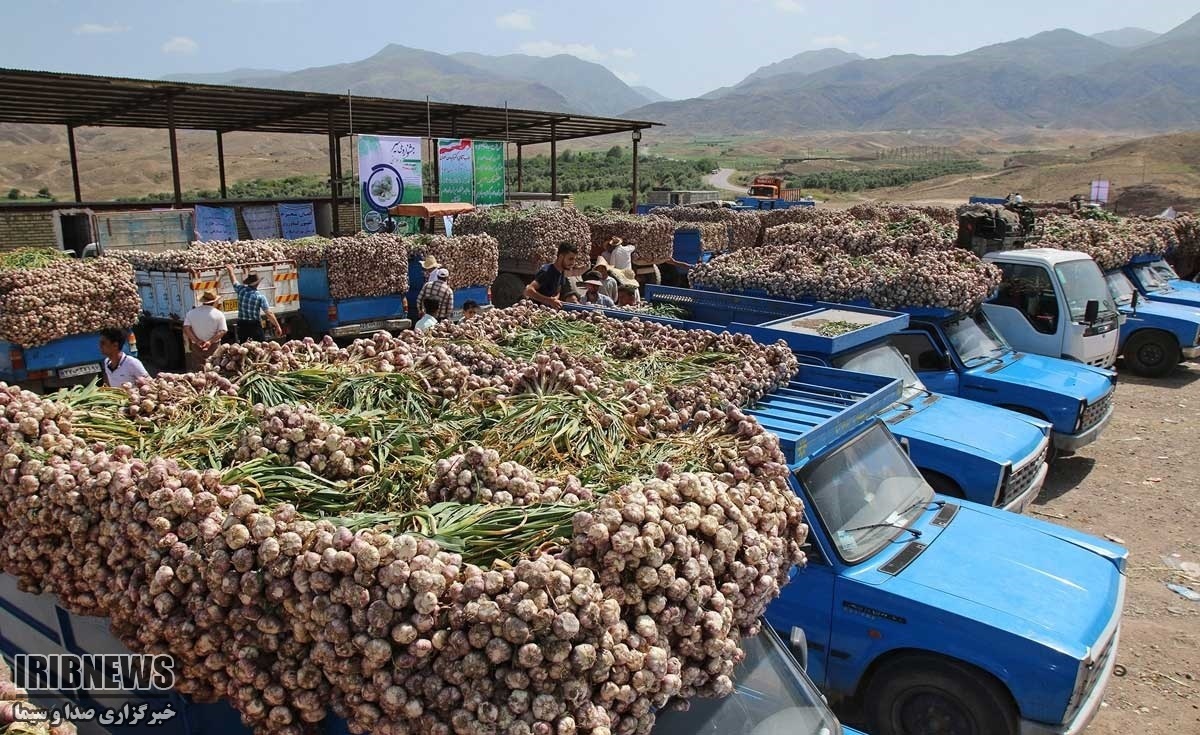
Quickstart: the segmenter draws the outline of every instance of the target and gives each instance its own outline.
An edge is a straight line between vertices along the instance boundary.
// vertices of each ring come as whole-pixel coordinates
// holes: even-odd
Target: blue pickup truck
[[[1137,288],[1120,269],[1105,273],[1105,279],[1111,294],[1123,318],[1120,328],[1120,352],[1126,364],[1137,374],[1148,377],[1161,377],[1171,372],[1179,362],[1194,360],[1200,356],[1200,300],[1191,305],[1154,300],[1153,296],[1143,298]],[[1180,289],[1181,294],[1190,293]]]
[[[908,315],[865,308],[792,302],[731,295],[700,290],[650,286],[645,299],[652,304],[667,304],[687,313],[683,319],[637,315],[679,327],[742,332],[765,344],[783,339],[803,361],[901,380],[902,394],[878,414],[906,446],[928,482],[941,493],[1021,513],[1037,495],[1046,477],[1050,426],[1042,420],[929,391],[886,338],[907,326]],[[834,337],[820,337],[813,326],[838,320],[863,324],[862,328]],[[632,313],[609,309],[608,314],[628,319]]]
[[[895,400],[902,389],[898,381],[871,387],[872,376],[837,379],[828,368],[819,376],[802,370],[789,387],[767,397],[748,413],[778,435],[792,471],[792,485],[803,500],[809,529],[808,562],[767,610],[771,625],[787,635],[799,628],[808,652],[808,673],[834,703],[862,713],[874,735],[939,732],[996,735],[1079,733],[1096,714],[1115,664],[1126,581],[1127,551],[1120,546],[1031,518],[936,494],[876,416]]]
[[[1142,297],[1152,302],[1170,303],[1193,307],[1200,307],[1200,284],[1180,279],[1168,263],[1158,255],[1142,255],[1134,258],[1120,269],[1137,288]]]
[[[99,348],[99,331],[60,338],[36,347],[23,347],[14,343],[0,340],[0,381],[37,391],[94,381],[102,376],[102,358]],[[138,356],[137,342],[134,333],[130,330],[124,350],[127,354]]]

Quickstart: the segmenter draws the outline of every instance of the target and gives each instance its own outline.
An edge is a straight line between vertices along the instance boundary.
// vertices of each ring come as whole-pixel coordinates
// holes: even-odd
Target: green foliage
[[[581,151],[577,152],[563,151],[557,157],[558,192],[575,194],[578,202],[580,193],[603,192],[607,190],[628,192],[632,174],[632,155],[630,149],[614,146],[604,152]],[[655,187],[675,189],[704,189],[703,176],[717,166],[713,160],[675,160],[654,156],[639,156],[639,192],[644,193]],[[522,187],[525,191],[550,192],[550,157],[540,155],[523,159]],[[507,162],[507,177],[510,190],[516,189],[516,161],[510,158]],[[608,195],[601,204],[608,207]]]
[[[10,200],[15,200],[20,199],[21,195],[20,190],[16,188],[13,188],[8,191],[6,198]]]
[[[618,210],[627,210],[629,207],[629,199],[622,194],[616,193],[611,197],[611,208]]]
[[[228,198],[237,200],[306,198],[328,196],[329,190],[328,178],[320,176],[294,176],[282,179],[257,179],[235,182],[228,187]],[[220,200],[220,192],[216,190],[194,189],[183,193],[184,200]],[[173,194],[160,192],[141,197],[129,197],[117,200],[126,202],[149,202],[170,201]]]
[[[982,164],[976,160],[933,161],[900,168],[889,168],[819,172],[802,175],[788,175],[787,182],[788,188],[819,189],[828,191],[849,192],[888,187],[901,186],[950,174],[968,173],[983,170]]]
[[[50,191],[47,187],[43,187],[38,190],[37,195],[40,198],[53,198]]]

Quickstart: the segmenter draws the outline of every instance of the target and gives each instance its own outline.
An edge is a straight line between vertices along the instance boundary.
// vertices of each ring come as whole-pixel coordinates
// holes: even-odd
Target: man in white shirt
[[[103,366],[106,384],[110,387],[122,387],[136,382],[138,378],[150,376],[141,361],[134,357],[123,352],[123,347],[127,340],[126,332],[120,329],[106,329],[101,331],[101,335],[99,343],[100,350],[104,357]]]
[[[426,332],[438,323],[435,316],[438,306],[438,301],[433,298],[428,298],[423,302],[424,314],[416,323],[413,327],[420,332]]]
[[[621,238],[613,236],[607,243],[608,248],[603,257],[613,269],[620,270],[632,269],[632,255],[635,249],[634,245],[626,245]]]
[[[211,291],[203,293],[199,305],[188,311],[184,318],[183,329],[187,354],[187,369],[192,372],[201,370],[209,357],[216,351],[227,331],[227,322],[224,312],[214,306],[219,299],[216,293]]]

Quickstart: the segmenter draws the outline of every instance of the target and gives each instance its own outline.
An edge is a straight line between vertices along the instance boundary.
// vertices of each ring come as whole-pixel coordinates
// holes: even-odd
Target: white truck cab
[[[1108,290],[1101,270],[1089,255],[1078,252],[1044,248],[990,252],[983,258],[1002,269],[1003,278],[996,296],[982,306],[989,320],[1016,351],[1068,359],[1107,369],[1115,363],[1119,345],[1119,312]]]

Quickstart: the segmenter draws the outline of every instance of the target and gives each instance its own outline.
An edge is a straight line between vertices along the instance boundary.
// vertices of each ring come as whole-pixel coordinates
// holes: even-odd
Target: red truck
[[[771,175],[760,175],[755,177],[750,186],[747,195],[738,199],[739,207],[755,209],[766,209],[787,208],[795,206],[813,206],[814,202],[811,197],[803,196],[801,189],[785,189],[783,177]]]

